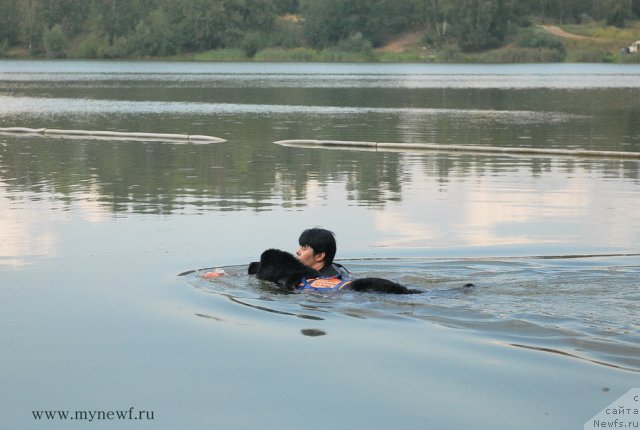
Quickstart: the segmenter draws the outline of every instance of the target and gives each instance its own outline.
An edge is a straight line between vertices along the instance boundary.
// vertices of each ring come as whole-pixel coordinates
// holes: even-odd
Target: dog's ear
[[[264,251],[262,253],[260,257],[260,262],[265,264],[266,265],[274,263],[280,260],[278,260],[279,253],[283,252],[272,248]]]
[[[253,275],[257,274],[260,268],[260,262],[251,262],[248,267],[248,273],[249,275]]]

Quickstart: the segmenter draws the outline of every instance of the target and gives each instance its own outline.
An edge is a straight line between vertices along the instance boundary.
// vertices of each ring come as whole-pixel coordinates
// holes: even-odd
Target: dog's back
[[[369,277],[371,278],[362,278],[352,281],[351,287],[354,291],[383,293],[388,294],[419,294],[423,291],[408,288],[395,282],[381,278]]]

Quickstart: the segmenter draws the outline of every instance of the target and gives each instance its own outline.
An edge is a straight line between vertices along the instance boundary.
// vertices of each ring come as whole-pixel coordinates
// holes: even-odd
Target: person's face
[[[325,254],[323,252],[315,254],[313,249],[309,246],[300,246],[297,251],[296,254],[299,261],[306,265],[315,269],[321,269],[324,265],[324,258]]]

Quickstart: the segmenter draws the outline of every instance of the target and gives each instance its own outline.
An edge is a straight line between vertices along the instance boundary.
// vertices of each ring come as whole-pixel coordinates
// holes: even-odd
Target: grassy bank
[[[281,48],[269,48],[259,51],[251,58],[246,55],[244,51],[235,49],[215,50],[194,54],[183,55],[171,58],[177,60],[208,61],[244,61],[267,62],[424,62],[428,59],[426,55],[416,55],[412,53],[383,53],[379,54],[372,51],[366,52],[351,52],[334,49],[316,50],[310,48],[298,47],[289,49]]]
[[[636,21],[623,28],[604,26],[594,23],[579,25],[567,25],[562,27],[565,31],[590,38],[591,39],[572,39],[564,41],[567,47],[568,56],[567,61],[578,62],[619,62],[640,63],[640,54],[621,55],[620,49],[628,46],[633,42],[640,39],[640,22]]]
[[[347,62],[418,63],[422,62],[445,63],[551,63],[555,62],[640,63],[640,54],[622,54],[621,49],[640,38],[640,22],[631,22],[627,27],[622,29],[594,22],[589,24],[560,26],[559,29],[566,33],[562,36],[555,35],[539,25],[519,29],[510,38],[507,45],[496,49],[475,53],[464,53],[454,44],[438,47],[425,46],[422,38],[392,51],[384,48],[355,52],[341,51],[335,48],[320,51],[302,47],[289,49],[279,48],[270,48],[259,51],[250,59],[242,50],[217,50],[194,54],[184,55],[173,58],[179,60],[208,61],[306,62]]]

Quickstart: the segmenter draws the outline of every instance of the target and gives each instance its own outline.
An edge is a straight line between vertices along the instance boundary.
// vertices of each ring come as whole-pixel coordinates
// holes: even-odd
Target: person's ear
[[[325,260],[326,254],[325,252],[319,252],[315,254],[314,255],[314,259],[316,262],[320,262]]]

